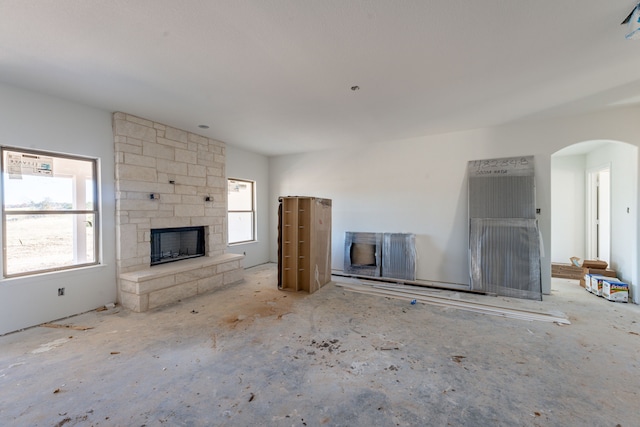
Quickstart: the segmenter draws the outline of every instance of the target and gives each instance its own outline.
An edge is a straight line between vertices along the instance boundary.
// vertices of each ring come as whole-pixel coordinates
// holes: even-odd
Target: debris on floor
[[[397,343],[387,342],[388,343],[384,343],[377,348],[380,350],[399,350],[399,346]]]
[[[69,339],[65,338],[61,338],[44,344],[42,344],[36,349],[31,351],[31,354],[37,354],[46,352],[63,345],[65,343],[69,341]]]
[[[82,331],[93,329],[93,327],[83,326],[79,326],[66,324],[44,323],[39,326],[44,327],[53,328],[66,329],[70,329]]]
[[[457,298],[453,298],[435,294],[433,291],[416,286],[407,285],[367,283],[362,282],[360,283],[336,283],[336,285],[351,292],[362,293],[412,301],[418,301],[422,303],[444,307],[449,307],[479,313],[518,319],[532,321],[543,321],[569,325],[571,323],[563,313],[549,313],[513,308],[502,307],[479,302],[465,301]]]
[[[453,356],[451,356],[451,358],[454,362],[459,363],[461,363],[466,357],[467,356],[455,355]]]

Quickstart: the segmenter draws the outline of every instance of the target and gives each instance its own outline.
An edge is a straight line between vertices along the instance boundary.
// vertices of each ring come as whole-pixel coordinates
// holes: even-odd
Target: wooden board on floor
[[[583,274],[582,271],[582,267],[579,267],[572,264],[552,263],[552,277],[576,280],[580,280]]]

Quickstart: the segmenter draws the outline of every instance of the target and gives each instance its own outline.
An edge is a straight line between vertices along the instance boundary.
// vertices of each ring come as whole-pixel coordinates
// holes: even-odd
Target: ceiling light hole
[[[203,129],[209,129],[209,126],[207,125],[202,124],[197,126],[200,128]]]

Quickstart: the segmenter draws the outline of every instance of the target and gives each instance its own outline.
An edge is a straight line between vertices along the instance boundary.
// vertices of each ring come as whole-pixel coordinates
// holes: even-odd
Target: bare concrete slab
[[[497,302],[521,308],[565,312],[573,323],[568,326],[503,318],[345,291],[332,283],[312,294],[278,291],[274,264],[245,270],[245,281],[140,314],[118,307],[99,312],[95,311],[55,322],[77,328],[38,327],[0,337],[0,426],[238,426],[261,425],[286,426],[447,426],[568,426],[637,425],[636,411],[639,394],[640,306],[612,302],[587,293],[573,280],[553,279],[552,295],[539,302],[441,292],[469,300]]]

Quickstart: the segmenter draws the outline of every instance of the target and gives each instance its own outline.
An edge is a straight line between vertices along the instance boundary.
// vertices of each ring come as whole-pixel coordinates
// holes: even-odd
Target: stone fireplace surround
[[[141,312],[215,289],[221,286],[241,281],[243,277],[243,256],[225,253],[227,243],[227,183],[225,171],[225,144],[205,137],[117,111],[113,116],[113,125],[115,149],[116,207],[116,257],[118,276],[118,300],[121,305],[135,311]],[[150,245],[151,229],[180,227],[205,226],[205,256],[150,267]]]

